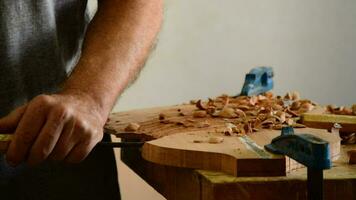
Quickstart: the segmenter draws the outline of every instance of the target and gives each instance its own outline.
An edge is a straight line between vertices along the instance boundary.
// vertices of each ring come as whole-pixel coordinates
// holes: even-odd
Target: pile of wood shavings
[[[183,113],[178,110],[179,114],[182,116],[191,116],[200,120],[189,119],[181,122],[178,125],[189,127],[193,126],[202,128],[210,125],[208,121],[202,121],[202,119],[218,118],[223,119],[227,122],[223,133],[226,135],[243,134],[256,132],[262,128],[279,130],[284,126],[290,125],[295,128],[304,128],[305,126],[297,122],[301,114],[313,110],[317,104],[307,99],[300,99],[300,96],[298,92],[289,92],[283,97],[279,96],[275,96],[270,92],[264,93],[266,94],[251,97],[245,96],[232,97],[227,95],[223,95],[207,101],[198,100],[196,101],[192,100],[190,104],[196,105],[196,109],[191,112],[193,113]],[[159,119],[161,123],[171,123],[171,121],[166,119],[165,113],[159,114]]]

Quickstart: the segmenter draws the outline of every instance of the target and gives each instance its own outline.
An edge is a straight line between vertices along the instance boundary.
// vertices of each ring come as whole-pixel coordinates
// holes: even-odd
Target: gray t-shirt
[[[58,87],[68,76],[80,57],[81,47],[87,26],[90,20],[87,8],[87,0],[0,0],[0,117],[5,115],[18,106],[27,102],[35,96],[44,93],[51,93],[57,91]],[[73,166],[47,162],[34,168],[29,168],[24,165],[12,168],[6,164],[4,156],[0,154],[0,189],[1,199],[82,199],[119,199],[115,161],[112,149],[95,149],[83,163]]]
[[[87,4],[87,0],[0,0],[0,116],[5,115],[14,108],[26,102],[35,96],[42,93],[50,93],[56,90],[59,84],[64,81],[77,61],[80,54],[80,49],[87,24],[89,20],[86,10]]]

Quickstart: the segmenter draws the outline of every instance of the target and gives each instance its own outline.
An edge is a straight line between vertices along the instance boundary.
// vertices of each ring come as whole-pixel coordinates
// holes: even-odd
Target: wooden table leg
[[[166,198],[169,200],[200,200],[200,190],[201,192],[200,176],[198,176],[195,170],[189,169],[166,166],[155,164],[144,160],[141,156],[140,148],[122,148],[121,151],[121,160],[127,165],[150,185]],[[131,142],[136,140],[123,139],[122,142]]]

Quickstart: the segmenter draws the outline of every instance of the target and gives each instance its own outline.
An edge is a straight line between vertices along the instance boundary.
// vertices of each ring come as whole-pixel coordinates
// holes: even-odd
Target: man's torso
[[[67,78],[79,58],[86,27],[89,21],[86,0],[0,0],[0,117],[4,116],[18,106],[25,103],[35,96],[44,93],[51,93],[56,91],[61,83]],[[112,150],[108,149],[95,149],[84,162],[76,166],[69,166],[47,162],[35,168],[29,168],[24,165],[14,168],[8,166],[5,161],[4,155],[0,155],[0,187],[1,199],[97,199],[101,197],[105,199],[119,199],[115,161]]]
[[[0,0],[0,97],[0,116],[5,115],[14,108],[24,103],[35,96],[42,93],[50,93],[56,90],[59,84],[64,81],[79,58],[81,46],[86,26],[89,20],[86,10],[87,0]]]

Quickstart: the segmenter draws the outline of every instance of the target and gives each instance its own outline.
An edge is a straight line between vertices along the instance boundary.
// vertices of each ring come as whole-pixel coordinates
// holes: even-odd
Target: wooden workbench
[[[288,176],[272,177],[236,177],[221,172],[217,172],[176,167],[162,165],[149,162],[143,159],[139,148],[126,148],[121,150],[121,157],[122,161],[160,193],[169,200],[217,200],[222,199],[226,200],[239,199],[271,199],[275,200],[282,199],[306,199],[306,169],[298,169],[286,174]],[[356,165],[348,165],[347,150],[356,149],[356,145],[350,145],[348,146],[342,146],[340,158],[334,162],[333,168],[324,172],[325,184],[325,195],[326,199],[351,200],[356,198]],[[123,142],[138,141],[131,135],[119,134]],[[115,129],[111,129],[109,133],[114,134]],[[116,122],[117,118],[110,120]]]
[[[238,199],[251,200],[263,199],[280,200],[278,199],[299,200],[306,199],[306,169],[300,169],[287,174],[285,177],[235,177],[224,173],[173,167],[160,165],[148,162],[142,159],[140,149],[135,148],[121,150],[121,160],[156,190],[169,200],[234,200]],[[341,200],[356,199],[356,165],[349,165],[347,159],[346,152],[351,149],[355,149],[356,145],[342,146],[342,154],[338,161],[334,162],[333,168],[324,172],[325,184],[325,199],[330,200],[336,199]],[[135,140],[122,138],[122,141],[133,141]]]

